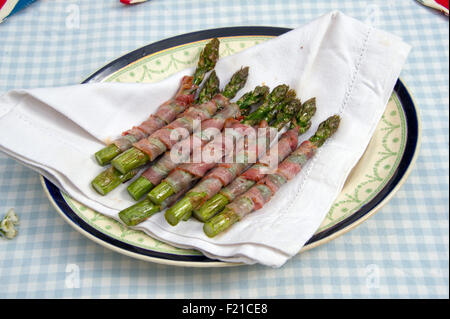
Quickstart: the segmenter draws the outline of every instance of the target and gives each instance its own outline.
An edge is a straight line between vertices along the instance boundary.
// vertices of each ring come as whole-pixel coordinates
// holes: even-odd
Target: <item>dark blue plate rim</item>
[[[386,185],[374,198],[355,213],[331,227],[316,234],[305,244],[305,248],[311,247],[346,229],[351,225],[359,223],[381,205],[393,191],[396,191],[402,180],[406,178],[409,170],[415,159],[418,150],[420,131],[420,125],[418,116],[412,96],[399,78],[394,89],[398,96],[405,113],[407,128],[407,139],[404,153],[397,169]],[[216,37],[255,36],[278,36],[292,29],[287,28],[259,26],[244,26],[240,27],[230,27],[204,30],[181,35],[159,41],[135,50],[107,64],[85,79],[82,83],[98,82],[115,72],[135,61],[144,57],[172,47]],[[131,255],[150,257],[156,262],[161,259],[162,264],[166,261],[191,262],[195,264],[223,263],[200,255],[179,255],[160,252],[142,248],[123,242],[101,232],[90,225],[74,212],[64,199],[60,190],[44,176],[44,183],[52,200],[62,213],[75,225],[97,239]]]

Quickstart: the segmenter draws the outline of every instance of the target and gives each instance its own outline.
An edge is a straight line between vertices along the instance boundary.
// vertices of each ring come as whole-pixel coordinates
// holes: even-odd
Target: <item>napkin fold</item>
[[[339,130],[318,152],[299,175],[282,187],[266,206],[243,219],[226,232],[212,239],[203,234],[201,223],[193,219],[173,227],[166,222],[162,213],[156,214],[137,227],[152,236],[178,247],[198,249],[209,257],[225,261],[263,264],[278,268],[297,253],[318,228],[343,186],[348,175],[364,152],[382,115],[410,49],[400,38],[362,23],[339,12],[331,12],[297,29],[228,57],[223,58],[217,63],[216,71],[222,82],[226,82],[235,70],[242,66],[250,66],[248,82],[237,97],[263,83],[272,88],[285,83],[295,90],[302,101],[316,96],[318,109],[310,129],[301,140],[307,139],[316,129],[319,123],[331,115],[339,114],[342,120]],[[48,178],[76,200],[101,213],[119,220],[118,212],[134,203],[127,193],[124,185],[104,197],[97,194],[90,186],[91,180],[103,170],[95,161],[93,154],[123,131],[141,122],[177,90],[181,77],[192,73],[194,69],[186,69],[161,82],[150,84],[98,83],[52,88],[10,91],[0,97],[0,150]]]

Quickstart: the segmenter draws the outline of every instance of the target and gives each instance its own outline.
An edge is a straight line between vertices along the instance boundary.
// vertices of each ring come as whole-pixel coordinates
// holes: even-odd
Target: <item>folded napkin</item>
[[[303,139],[311,136],[321,121],[334,114],[339,114],[342,118],[339,130],[318,152],[299,175],[282,187],[266,206],[243,219],[226,232],[212,239],[204,235],[201,223],[193,219],[173,227],[166,222],[162,213],[156,214],[137,227],[152,236],[178,247],[198,249],[209,257],[225,261],[255,263],[278,267],[296,254],[321,224],[333,202],[341,190],[348,175],[365,150],[383,113],[410,48],[396,36],[370,27],[339,12],[331,12],[304,26],[234,55],[219,60],[215,69],[223,84],[240,66],[250,66],[250,73],[246,86],[239,92],[242,94],[263,83],[272,88],[280,84],[286,84],[295,89],[302,101],[316,96],[318,108],[310,130]],[[187,69],[163,81],[153,84],[123,84],[103,83],[39,89],[10,91],[0,98],[0,150],[45,176],[78,201],[105,215],[118,219],[118,211],[133,204],[123,185],[104,197],[97,194],[90,186],[91,179],[103,170],[95,161],[93,154],[105,145],[101,142],[110,140],[143,120],[176,91],[182,76],[192,74],[193,69]]]

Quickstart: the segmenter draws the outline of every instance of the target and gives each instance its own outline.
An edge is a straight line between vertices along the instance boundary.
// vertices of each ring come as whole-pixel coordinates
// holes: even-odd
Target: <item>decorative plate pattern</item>
[[[333,234],[340,223],[360,213],[363,207],[380,195],[380,191],[384,189],[392,180],[398,169],[403,157],[407,143],[408,127],[404,108],[396,90],[390,99],[385,112],[366,151],[349,176],[343,189],[325,218],[314,237],[308,242],[304,249],[314,246],[314,242],[321,240]],[[87,81],[122,82],[154,82],[159,81],[185,68],[195,66],[201,49],[207,40],[203,40],[170,47],[131,61],[125,61],[125,65],[115,70],[108,70],[108,65],[90,77]],[[180,249],[152,238],[141,231],[129,229],[113,219],[102,215],[88,208],[61,192],[62,198],[75,215],[97,231],[118,241],[136,247],[156,252],[180,256],[202,256],[199,252],[192,250]],[[232,36],[221,38],[220,56],[223,57],[235,53],[272,38],[272,36]],[[106,72],[108,74],[100,79],[95,78],[97,73]],[[279,29],[280,34],[288,29]],[[49,188],[46,180],[43,186]]]

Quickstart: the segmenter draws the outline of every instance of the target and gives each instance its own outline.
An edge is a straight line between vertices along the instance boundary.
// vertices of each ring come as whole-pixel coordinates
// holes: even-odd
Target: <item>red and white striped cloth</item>
[[[11,15],[22,9],[37,0],[0,0],[0,24],[5,19]]]
[[[120,0],[121,3],[129,5],[131,4],[135,4],[145,2],[149,0]]]
[[[0,0],[0,23],[8,17],[19,11],[27,6],[32,3],[36,1],[37,0]],[[121,0],[119,1],[127,5],[135,4],[145,2],[149,0]]]
[[[426,6],[433,8],[442,12],[448,16],[449,14],[449,0],[417,0],[417,1]]]

